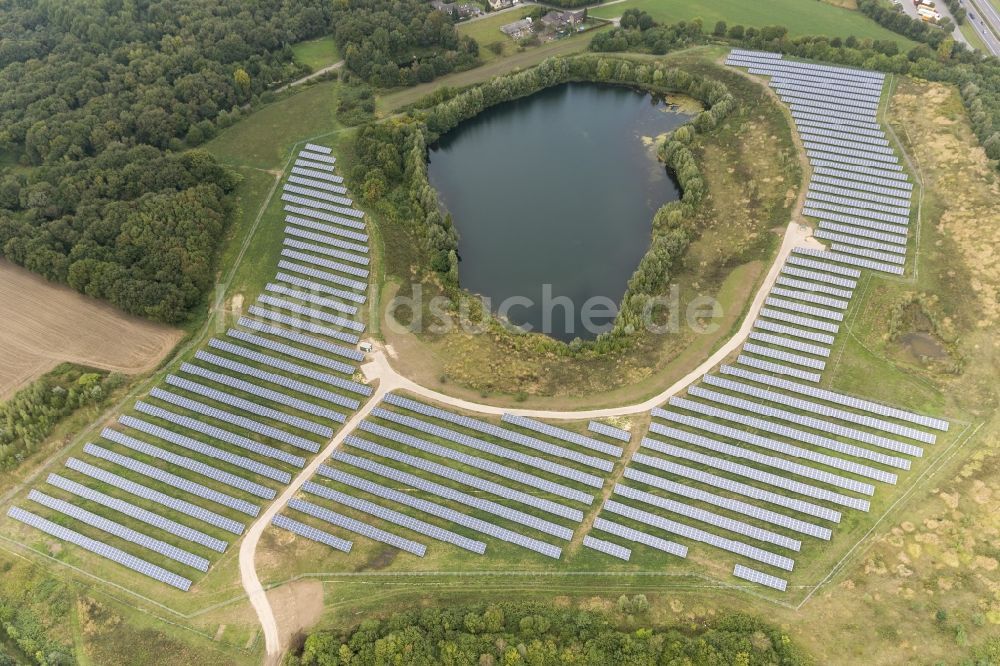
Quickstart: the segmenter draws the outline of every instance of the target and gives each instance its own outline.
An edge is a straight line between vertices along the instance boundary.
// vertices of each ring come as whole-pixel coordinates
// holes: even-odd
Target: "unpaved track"
[[[0,259],[0,301],[3,305],[3,315],[0,319],[0,361],[0,400],[4,400],[25,384],[63,362],[73,362],[112,371],[134,374],[151,371],[182,337],[182,331],[123,314],[111,306],[54,283]]]
[[[494,415],[509,413],[551,420],[577,420],[610,417],[647,412],[663,403],[699,378],[741,346],[753,327],[754,322],[786,259],[795,246],[823,248],[811,235],[811,229],[793,221],[786,230],[782,244],[771,268],[755,296],[739,331],[699,366],[659,394],[639,404],[605,409],[578,411],[553,411],[506,408],[479,404],[452,397],[424,387],[397,373],[391,366],[385,353],[380,350],[373,353],[373,360],[361,368],[367,379],[379,382],[374,394],[360,410],[340,428],[324,449],[299,473],[274,502],[269,504],[247,531],[242,541],[239,554],[241,582],[259,618],[265,636],[266,664],[278,664],[288,645],[289,635],[280,631],[272,608],[255,569],[255,552],[261,536],[273,518],[314,474],[317,470],[388,392],[404,390],[458,409]]]

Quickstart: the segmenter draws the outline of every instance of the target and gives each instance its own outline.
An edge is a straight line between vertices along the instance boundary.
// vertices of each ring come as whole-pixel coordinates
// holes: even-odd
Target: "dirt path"
[[[286,91],[292,87],[297,86],[319,77],[329,72],[340,69],[344,66],[344,61],[342,60],[320,69],[301,78],[279,87],[274,90],[274,93],[280,93]]]
[[[142,373],[153,369],[183,338],[183,331],[124,314],[111,306],[54,283],[5,261],[0,261],[0,301],[4,306],[4,315],[0,320],[0,347],[5,351],[0,369],[0,400],[4,400],[19,388],[63,362],[70,362],[128,374]]]

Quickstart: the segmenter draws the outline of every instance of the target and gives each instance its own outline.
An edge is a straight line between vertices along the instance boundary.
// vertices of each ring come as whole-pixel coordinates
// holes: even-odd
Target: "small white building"
[[[488,0],[488,4],[493,11],[509,8],[519,4],[519,0]]]

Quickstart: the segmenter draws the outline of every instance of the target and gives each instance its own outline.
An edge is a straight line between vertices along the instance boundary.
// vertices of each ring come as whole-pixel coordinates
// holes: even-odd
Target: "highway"
[[[969,14],[968,19],[969,23],[986,44],[992,55],[1000,57],[1000,13],[989,0],[962,0]]]

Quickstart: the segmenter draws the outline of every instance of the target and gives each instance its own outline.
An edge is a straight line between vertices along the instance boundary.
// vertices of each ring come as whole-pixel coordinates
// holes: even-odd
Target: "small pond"
[[[516,324],[561,340],[592,339],[609,327],[629,279],[649,246],[652,217],[660,206],[680,196],[676,184],[656,157],[652,139],[687,122],[690,117],[659,98],[627,88],[593,84],[566,84],[490,109],[448,133],[430,150],[429,176],[459,233],[460,285],[491,300],[491,309]],[[585,326],[583,314],[588,303],[592,306]]]

